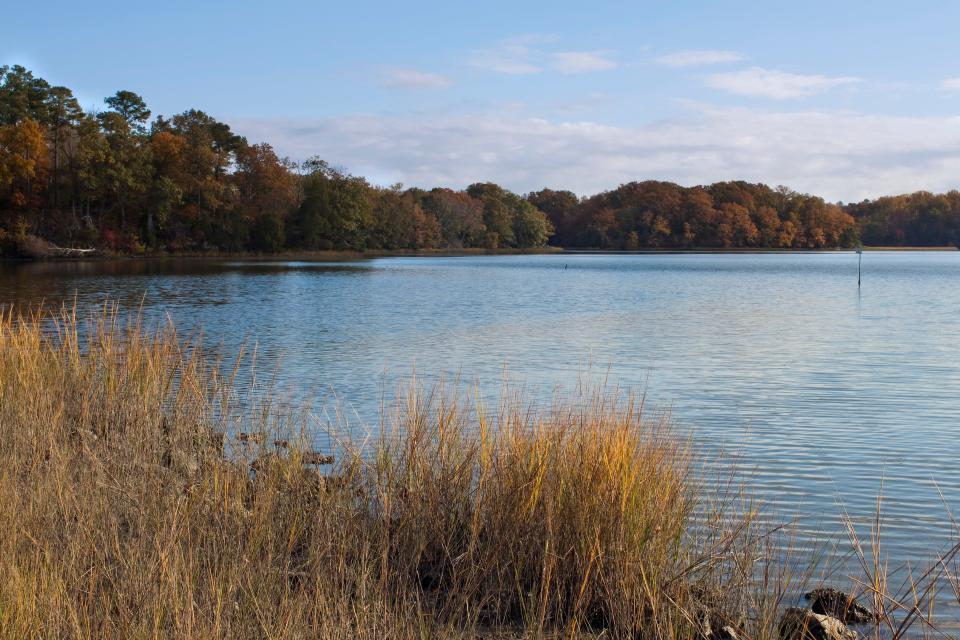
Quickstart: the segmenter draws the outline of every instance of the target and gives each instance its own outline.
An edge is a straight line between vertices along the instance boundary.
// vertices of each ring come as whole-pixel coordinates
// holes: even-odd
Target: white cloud
[[[803,98],[818,94],[840,86],[855,84],[863,81],[858,77],[829,77],[821,75],[803,75],[774,70],[770,70],[759,67],[753,67],[748,69],[710,75],[705,81],[708,86],[726,91],[738,95],[779,99]]]
[[[447,87],[452,84],[449,78],[439,74],[406,69],[391,69],[386,72],[381,84],[384,88],[401,89],[435,89]]]
[[[684,50],[655,58],[655,62],[666,66],[677,67],[700,66],[736,62],[743,60],[747,57],[740,52],[725,50]]]
[[[425,117],[421,115],[401,117],[357,116],[308,121],[270,120],[238,120],[234,129],[251,139],[272,141],[279,152],[300,159],[316,154],[382,184],[401,182],[410,186],[463,186],[478,180],[493,180],[519,192],[550,186],[589,195],[630,180],[662,179],[690,185],[733,179],[780,184],[835,200],[854,201],[862,198],[921,189],[939,191],[960,187],[960,118],[882,116],[856,112],[811,110],[781,112],[755,109],[698,107],[677,118],[636,127],[617,127],[588,122],[553,122],[501,111],[468,115]]]
[[[960,91],[960,77],[956,78],[950,78],[942,80],[941,87],[944,89],[954,91]]]
[[[564,73],[571,74],[592,72],[612,69],[617,67],[617,63],[609,58],[604,52],[579,51],[561,52],[552,54],[554,68]]]

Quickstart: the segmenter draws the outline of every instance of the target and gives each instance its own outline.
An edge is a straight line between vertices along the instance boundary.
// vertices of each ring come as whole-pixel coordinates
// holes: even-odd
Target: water
[[[960,506],[958,418],[960,397],[960,252],[869,252],[863,257],[863,287],[857,289],[857,259],[854,253],[599,255],[397,258],[338,263],[204,261],[130,261],[0,266],[0,304],[56,303],[76,297],[82,307],[109,298],[129,306],[143,304],[148,321],[170,316],[184,332],[203,327],[207,339],[234,353],[245,340],[257,340],[265,369],[279,362],[279,383],[298,397],[325,401],[335,391],[361,420],[375,422],[383,393],[415,369],[426,377],[444,374],[479,381],[484,390],[497,390],[505,374],[542,398],[558,387],[571,388],[589,365],[624,386],[646,391],[649,403],[670,408],[678,429],[690,433],[707,450],[733,452],[772,513],[798,515],[807,547],[835,537],[843,509],[861,525],[865,537],[882,481],[887,549],[893,565],[924,562],[947,545],[951,530],[947,509]]]

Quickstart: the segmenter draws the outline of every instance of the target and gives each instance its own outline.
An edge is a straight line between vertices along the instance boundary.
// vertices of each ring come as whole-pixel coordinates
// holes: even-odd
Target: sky
[[[477,181],[494,181],[521,193],[547,187],[592,194],[632,180],[659,179],[690,185],[737,179],[780,185],[846,202],[916,190],[946,191],[960,186],[960,1],[808,0],[804,2],[682,1],[602,1],[371,2],[222,1],[145,3],[50,1],[40,4],[6,0],[0,16],[0,64],[23,64],[50,82],[71,87],[86,109],[102,109],[102,98],[124,88],[141,94],[156,116],[198,108],[226,122],[252,142],[270,142],[278,153],[298,162],[315,155],[379,184],[462,187]]]

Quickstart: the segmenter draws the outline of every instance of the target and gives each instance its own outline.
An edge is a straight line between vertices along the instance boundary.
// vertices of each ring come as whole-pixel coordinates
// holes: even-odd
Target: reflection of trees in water
[[[222,278],[232,275],[259,276],[298,273],[311,274],[334,273],[347,275],[368,273],[372,269],[369,265],[308,262],[243,261],[202,258],[140,259],[13,262],[0,264],[0,308],[29,309],[36,306],[59,307],[76,299],[83,304],[101,304],[108,299],[127,307],[137,307],[146,295],[152,304],[202,297],[206,304],[224,304]],[[175,278],[189,276],[189,283]]]

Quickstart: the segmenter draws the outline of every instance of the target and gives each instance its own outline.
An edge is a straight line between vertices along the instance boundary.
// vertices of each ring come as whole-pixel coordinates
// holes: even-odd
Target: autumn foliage
[[[586,198],[567,191],[546,189],[521,196],[490,182],[476,182],[464,190],[379,187],[317,157],[298,164],[278,155],[268,143],[251,143],[215,118],[194,108],[168,118],[153,115],[139,94],[122,90],[104,100],[104,111],[86,114],[67,87],[53,86],[21,66],[0,66],[0,255],[23,253],[20,247],[39,238],[70,246],[92,247],[125,253],[160,251],[407,250],[477,248],[532,248],[550,244],[567,247],[616,250],[651,248],[825,248],[855,245],[860,238],[871,244],[945,245],[960,242],[960,194],[917,193],[844,206],[785,188],[733,181],[690,187],[656,181],[631,182]]]
[[[629,183],[614,189],[579,201],[573,193],[545,190],[530,194],[529,199],[534,205],[547,212],[557,229],[555,241],[564,246],[578,246],[628,250],[643,248],[744,247],[812,248],[850,246],[857,241],[856,221],[838,205],[827,203],[821,198],[797,193],[783,187],[772,189],[766,185],[741,182],[724,182],[702,187],[686,188],[667,182],[647,181]]]

